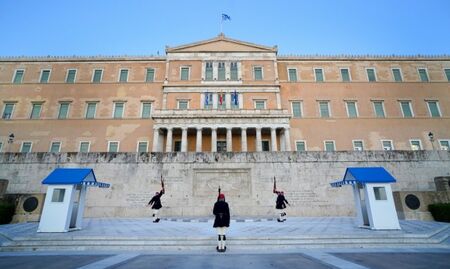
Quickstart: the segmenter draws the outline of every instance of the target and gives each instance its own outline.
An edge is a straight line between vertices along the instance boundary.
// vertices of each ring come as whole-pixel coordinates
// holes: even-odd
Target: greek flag
[[[236,91],[236,89],[232,95],[232,100],[235,106],[236,105],[237,107],[238,103],[238,93]]]
[[[212,104],[212,93],[206,92],[205,95],[205,106],[207,106],[211,104]]]
[[[226,21],[227,20],[231,21],[231,17],[229,15],[222,13],[222,21]]]

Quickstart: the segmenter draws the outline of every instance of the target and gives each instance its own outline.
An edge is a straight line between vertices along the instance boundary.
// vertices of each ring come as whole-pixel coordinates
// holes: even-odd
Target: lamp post
[[[13,135],[15,134],[11,133],[8,138],[8,152],[11,152],[11,147],[14,141],[15,136]]]
[[[431,132],[429,132],[428,135],[430,142],[432,146],[432,149],[435,150],[434,145],[433,141],[434,143],[434,134]]]

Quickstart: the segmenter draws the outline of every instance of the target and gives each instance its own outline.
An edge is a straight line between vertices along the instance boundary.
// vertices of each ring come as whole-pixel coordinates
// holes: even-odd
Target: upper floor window
[[[450,68],[444,70],[445,72],[445,74],[448,82],[449,81],[450,83]]]
[[[50,148],[49,152],[55,153],[60,152],[61,148],[61,142],[57,141],[58,142],[52,142]]]
[[[292,114],[294,118],[301,118],[302,116],[302,102],[298,101],[294,101],[291,103],[292,109]]]
[[[0,142],[0,152],[2,152],[3,146],[3,142]]]
[[[142,118],[150,118],[151,114],[152,104],[151,102],[142,102],[141,117]]]
[[[381,141],[383,150],[392,150],[394,149],[392,140],[383,140]]]
[[[87,102],[86,112],[85,117],[87,119],[94,119],[96,114],[96,110],[97,102]]]
[[[417,139],[418,140],[410,140],[411,150],[422,150],[421,140]]]
[[[121,69],[120,71],[119,82],[128,82],[128,76],[129,70],[127,69]]]
[[[350,82],[351,80],[350,76],[350,72],[348,68],[342,68],[340,69],[342,81],[345,82]]]
[[[296,141],[296,150],[299,151],[306,151],[306,142],[304,141]]]
[[[226,94],[224,93],[219,93],[218,96],[218,109],[226,109]]]
[[[375,115],[378,118],[385,118],[385,114],[383,101],[373,101],[373,103]]]
[[[237,62],[231,62],[230,65],[230,80],[235,81],[239,80],[238,79],[238,66]]]
[[[219,62],[218,65],[218,80],[220,81],[224,81],[226,78],[225,73],[226,75],[225,68],[225,63],[223,62]]]
[[[210,81],[214,80],[213,79],[213,62],[206,62],[205,65],[205,80]]]
[[[21,84],[23,81],[24,71],[26,71],[22,69],[18,69],[17,71],[16,69],[13,79],[13,83],[16,84]]]
[[[212,109],[213,107],[213,93],[207,92],[205,93],[204,94],[204,109]]]
[[[239,94],[236,90],[232,93],[231,94],[231,109],[238,109],[239,107]]]
[[[376,74],[376,72],[374,68],[367,68],[366,71],[367,73],[367,77],[369,82],[373,82],[377,81]]]
[[[78,70],[74,69],[69,69],[68,71],[67,69],[66,82],[67,83],[74,83],[76,79],[76,71]]]
[[[293,68],[289,68],[288,71],[288,80],[291,82],[297,82],[297,69]]]
[[[190,70],[190,68],[188,67],[181,67],[181,75],[180,79],[184,81],[189,80]]]
[[[331,113],[330,112],[329,101],[320,101],[319,103],[319,107],[320,117],[323,118],[329,118]]]
[[[429,111],[431,117],[441,117],[441,114],[439,106],[438,101],[427,101],[427,103]]]
[[[253,67],[254,76],[254,80],[262,80],[263,78],[263,70],[261,66],[257,66]]]
[[[419,68],[418,71],[421,83],[422,82],[429,82],[429,78],[428,76],[427,69],[425,68]]]
[[[2,115],[2,119],[11,119],[13,114],[15,103],[5,103],[4,106]]]
[[[93,75],[92,82],[95,83],[100,83],[102,79],[103,71],[102,69],[95,69]]]
[[[32,151],[32,142],[22,142],[22,143],[20,151],[22,153],[28,153]]]
[[[255,99],[254,104],[255,109],[257,109],[261,110],[266,109],[266,101],[264,100],[256,100]]]
[[[330,152],[337,150],[335,148],[335,142],[333,141],[324,141],[324,145],[325,151]]]
[[[49,81],[50,74],[51,70],[42,70],[41,73],[40,79],[40,83],[48,83]]]
[[[119,152],[119,142],[117,141],[108,141],[108,152],[112,152],[115,153]]]
[[[117,119],[119,118],[123,118],[124,110],[125,103],[123,102],[114,102],[114,107],[113,118]]]
[[[399,68],[392,68],[392,74],[395,82],[402,82],[403,80],[401,72],[401,69]]]
[[[404,118],[411,118],[413,117],[413,113],[410,101],[400,101],[400,104],[402,112]]]
[[[185,110],[189,108],[189,101],[187,100],[178,100],[178,109],[180,109]]]
[[[155,79],[155,69],[151,68],[147,68],[146,75],[146,82],[153,82]]]
[[[363,151],[364,149],[364,145],[362,140],[353,140],[353,150],[356,151]]]
[[[64,119],[68,118],[68,114],[69,110],[70,102],[60,102],[59,110],[58,115],[58,119]]]
[[[148,152],[148,142],[146,141],[139,141],[138,144],[137,149],[138,153],[141,153]]]
[[[346,101],[346,105],[348,117],[350,118],[354,118],[358,117],[357,104],[355,101]]]
[[[439,140],[440,149],[442,150],[446,150],[449,151],[450,149],[450,140]]]
[[[318,82],[322,82],[324,81],[324,77],[323,70],[322,68],[315,68],[314,71],[315,77],[315,81]]]
[[[30,117],[30,119],[39,119],[40,117],[42,107],[42,103],[32,103],[32,109]]]
[[[79,152],[89,152],[90,150],[90,142],[88,141],[81,141],[80,143]]]

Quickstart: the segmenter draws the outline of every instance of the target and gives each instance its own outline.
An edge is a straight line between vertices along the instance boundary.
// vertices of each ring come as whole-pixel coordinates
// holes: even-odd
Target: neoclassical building
[[[278,55],[276,46],[270,47],[232,39],[222,34],[212,39],[174,47],[166,47],[166,56],[134,57],[0,57],[0,152],[243,152],[266,151],[340,151],[363,150],[449,150],[450,139],[450,56],[284,56]]]

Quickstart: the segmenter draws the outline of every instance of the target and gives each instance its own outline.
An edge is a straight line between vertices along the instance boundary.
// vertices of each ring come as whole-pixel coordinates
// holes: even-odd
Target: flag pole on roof
[[[221,14],[220,29],[220,34],[223,34],[223,22],[229,20],[227,21],[231,21],[231,17],[228,15],[224,13]]]

